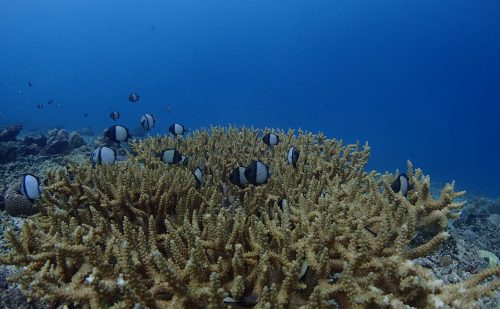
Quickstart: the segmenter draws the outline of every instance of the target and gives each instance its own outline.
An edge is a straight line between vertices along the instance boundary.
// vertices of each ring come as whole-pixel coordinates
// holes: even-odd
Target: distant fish
[[[107,147],[99,147],[93,151],[91,155],[91,159],[94,165],[113,165],[117,159],[117,155],[115,150]]]
[[[49,99],[47,102],[48,105],[52,104],[54,101],[53,99]]]
[[[245,185],[249,183],[245,176],[245,171],[246,167],[242,166],[238,166],[230,173],[229,177],[229,181],[233,184],[238,186],[243,189]]]
[[[203,170],[205,167],[206,161],[203,159],[201,159],[197,167],[193,173],[196,183],[196,187],[199,188],[205,184],[205,181],[203,175]]]
[[[269,179],[271,175],[269,171],[269,167],[265,164],[263,162],[256,160],[254,160],[249,164],[245,170],[244,175],[248,182],[254,185],[260,185],[266,183],[268,179]]]
[[[18,90],[18,95],[21,95],[22,93],[22,91],[20,90]]]
[[[86,118],[87,116],[88,118],[89,113],[86,113],[82,116]]]
[[[279,138],[276,134],[272,133],[267,133],[263,138],[263,142],[267,145],[272,147],[273,146],[277,145],[279,142]]]
[[[184,126],[180,124],[176,123],[172,123],[169,128],[169,132],[175,136],[182,135],[184,134],[185,130]]]
[[[299,158],[300,154],[299,150],[293,146],[288,150],[287,155],[287,160],[288,164],[293,165],[294,169],[297,165],[297,162]]]
[[[148,131],[152,129],[155,125],[156,122],[154,118],[151,114],[147,114],[147,113],[143,115],[141,119],[141,125],[144,129]]]
[[[31,174],[27,174],[23,176],[20,188],[20,192],[27,198],[32,201],[40,198],[41,196],[42,190],[41,183],[38,177],[35,176]]]
[[[61,104],[59,103],[57,103],[57,107],[61,107]]]
[[[200,169],[199,165],[195,170],[193,174],[195,178],[196,183],[196,187],[198,188],[202,186],[205,182],[203,176],[203,172],[201,167]]]
[[[288,202],[286,198],[279,198],[278,201],[278,205],[281,210],[283,210],[284,207],[287,206]]]
[[[129,94],[128,99],[130,102],[134,102],[134,103],[139,101],[140,97],[137,93],[132,92],[132,93]]]
[[[170,106],[167,106],[165,109],[165,110],[167,113],[171,113],[172,109]]]
[[[407,193],[410,188],[409,180],[406,174],[402,173],[398,175],[398,176],[391,185],[392,190],[396,193],[401,192],[406,198],[407,194]]]
[[[125,142],[132,136],[129,134],[129,130],[125,127],[120,125],[114,125],[107,129],[106,134],[107,137],[111,140],[115,142]]]
[[[38,105],[37,103],[37,108],[40,109],[41,109],[45,106],[44,105],[43,103],[39,103]]]
[[[178,150],[174,149],[166,149],[168,150],[164,150],[161,155],[161,159],[164,163],[171,164],[177,164],[181,162],[183,157],[181,153]]]
[[[111,120],[112,118],[115,121],[120,118],[120,113],[116,111],[114,111],[110,113]]]
[[[33,87],[33,82],[32,81],[28,81],[28,85],[29,87]]]

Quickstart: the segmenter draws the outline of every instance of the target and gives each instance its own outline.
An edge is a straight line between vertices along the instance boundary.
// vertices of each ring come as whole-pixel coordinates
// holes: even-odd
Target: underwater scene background
[[[0,108],[2,125],[21,122],[26,130],[48,129],[57,126],[73,129],[91,127],[98,133],[112,124],[109,113],[115,110],[122,114],[121,124],[138,128],[140,116],[146,112],[153,114],[159,124],[150,134],[166,133],[170,122],[177,121],[192,129],[226,124],[282,128],[300,128],[351,142],[369,142],[372,147],[372,157],[368,167],[382,171],[404,168],[407,158],[422,167],[438,182],[456,180],[458,188],[495,197],[500,193],[497,177],[499,173],[500,125],[498,118],[500,107],[500,7],[497,1],[286,1],[133,1],[3,1],[0,5]],[[126,100],[132,90],[141,95],[141,101],[134,105]],[[50,98],[61,105],[46,105]],[[46,107],[37,109],[38,103],[44,103]]]
[[[283,1],[178,1],[21,0],[0,2],[0,308],[207,308],[401,308],[498,308],[500,304],[500,186],[496,177],[500,174],[500,3],[496,1],[297,0]],[[156,121],[149,131],[141,118]]]

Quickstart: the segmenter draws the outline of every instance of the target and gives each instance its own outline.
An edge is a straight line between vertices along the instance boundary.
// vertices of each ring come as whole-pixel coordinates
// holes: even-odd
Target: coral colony
[[[256,308],[438,308],[453,307],[470,308],[480,296],[490,294],[500,287],[500,281],[490,279],[500,274],[499,266],[488,268],[460,283],[447,285],[435,278],[431,271],[411,261],[416,258],[427,255],[447,239],[447,221],[457,216],[462,204],[454,201],[463,192],[455,192],[453,184],[446,184],[437,200],[430,195],[430,178],[409,163],[403,186],[408,192],[400,192],[391,186],[397,175],[364,171],[370,152],[369,145],[344,145],[339,141],[300,131],[272,131],[279,143],[263,143],[261,138],[271,131],[229,127],[195,131],[188,136],[152,137],[131,143],[132,150],[127,160],[108,164],[84,164],[49,172],[41,197],[35,203],[38,213],[27,219],[19,235],[9,229],[7,235],[13,249],[0,257],[1,263],[19,266],[21,270],[10,278],[23,288],[31,299],[39,299],[54,308],[75,305],[82,308],[219,308],[249,306]],[[174,149],[190,160],[170,164],[161,159],[165,149]],[[238,186],[230,182],[230,174],[240,166],[245,167],[238,174]],[[427,238],[414,241],[416,231],[425,231]],[[293,145],[297,155],[292,165],[288,154]],[[256,178],[252,181],[239,181],[250,175]],[[251,161],[254,166],[252,171],[248,171]]]

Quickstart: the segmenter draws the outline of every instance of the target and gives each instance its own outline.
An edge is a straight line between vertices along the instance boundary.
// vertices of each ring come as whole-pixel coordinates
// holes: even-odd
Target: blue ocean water
[[[261,127],[301,128],[351,142],[368,141],[372,147],[372,157],[368,168],[382,171],[406,168],[406,160],[410,159],[439,183],[456,179],[458,188],[495,197],[500,196],[500,187],[497,178],[500,173],[500,3],[495,0],[445,0],[369,1],[365,0],[215,1],[197,1],[17,0],[0,1],[0,126],[20,121],[26,130],[46,129],[62,125],[70,130],[91,127],[98,133],[112,124],[109,114],[114,109],[124,115],[118,122],[135,129],[143,112],[154,114],[158,123],[152,134],[166,133],[170,122],[177,121],[191,128],[233,124]],[[139,103],[129,103],[127,97],[132,90],[141,95]],[[42,102],[45,108],[36,108]]]

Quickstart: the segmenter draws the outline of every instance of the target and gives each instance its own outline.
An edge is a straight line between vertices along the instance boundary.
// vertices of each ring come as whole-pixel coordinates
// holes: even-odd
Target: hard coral
[[[47,132],[47,142],[45,150],[48,154],[64,154],[70,152],[70,143],[68,134],[66,130],[62,129],[52,129]]]
[[[462,194],[454,192],[453,185],[446,185],[437,201],[431,198],[428,179],[409,164],[408,175],[413,188],[406,197],[391,190],[390,183],[395,176],[363,171],[369,156],[369,147],[356,145],[342,146],[342,142],[302,132],[279,132],[282,142],[271,149],[260,143],[258,130],[214,128],[210,131],[196,131],[185,139],[172,137],[150,138],[132,145],[135,155],[128,163],[112,166],[80,166],[48,175],[49,184],[39,205],[42,212],[26,220],[19,237],[12,231],[7,232],[13,251],[0,257],[2,263],[26,266],[11,279],[19,282],[31,298],[42,299],[54,306],[77,304],[82,306],[124,308],[140,307],[159,308],[223,308],[228,298],[240,304],[256,301],[255,308],[326,308],[332,298],[342,307],[419,307],[470,306],[476,298],[499,287],[498,281],[479,286],[484,279],[499,275],[500,268],[489,269],[460,284],[444,285],[426,269],[411,262],[413,258],[426,255],[447,238],[445,221],[461,206],[452,200]],[[229,184],[228,176],[233,168],[259,158],[271,167],[274,173],[267,184],[240,189]],[[173,147],[191,158],[187,166],[167,166],[154,154]],[[432,227],[432,238],[414,248],[410,243],[417,230]],[[295,169],[287,164],[284,155],[292,144],[299,149],[301,157]],[[192,172],[201,160],[205,162],[203,169],[205,184],[198,189]],[[287,201],[281,208],[278,204],[284,197]],[[333,272],[334,282],[327,280]]]

